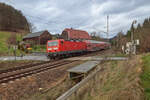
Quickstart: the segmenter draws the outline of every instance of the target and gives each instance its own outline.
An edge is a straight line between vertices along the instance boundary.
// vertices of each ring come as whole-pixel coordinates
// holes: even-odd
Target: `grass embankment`
[[[143,63],[143,73],[141,75],[142,87],[143,85],[145,96],[145,100],[150,100],[150,54],[146,54],[148,55],[142,57]]]
[[[11,34],[15,34],[15,33],[8,32],[4,32],[0,31],[0,55],[13,55],[13,47],[11,46],[9,50],[8,46],[7,41],[10,41],[8,40],[11,35]],[[16,34],[16,37],[17,41],[20,41],[21,39],[21,34],[17,33],[19,34]],[[20,51],[18,50],[16,52],[18,56],[20,53]]]
[[[108,62],[101,66],[104,66],[104,71],[99,73],[97,76],[100,77],[96,79],[96,85],[91,87],[93,88],[88,91],[84,92],[81,97],[82,100],[150,100],[150,54],[143,54],[145,55],[140,55],[132,57],[129,61],[112,61]]]
[[[140,76],[142,72],[142,63],[141,56],[136,56],[126,61],[108,61],[101,65],[99,66],[104,70],[97,73],[98,74],[94,77],[95,79],[96,80],[91,80],[87,83],[78,91],[77,90],[78,95],[77,93],[78,100],[143,100],[144,96],[144,94],[143,89],[141,85]],[[72,99],[75,100],[77,99]]]
[[[10,55],[14,55],[13,45],[10,46],[10,49],[8,44],[9,38],[11,35],[12,34],[16,34],[16,41],[22,41],[22,35],[18,33],[7,32],[1,31],[0,32],[0,56]],[[46,45],[33,45],[31,53],[32,52],[46,52]],[[25,53],[17,49],[16,51],[16,55],[18,56],[22,54],[23,53]]]

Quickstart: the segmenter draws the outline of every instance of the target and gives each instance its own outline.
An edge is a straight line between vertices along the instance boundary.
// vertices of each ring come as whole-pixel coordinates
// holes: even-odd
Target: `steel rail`
[[[24,69],[20,71],[20,70],[17,72],[13,71],[13,72],[9,74],[11,75],[7,74],[5,75],[0,78],[0,84],[3,83],[9,83],[7,82],[12,81],[16,79],[20,79],[19,78],[28,76],[42,72],[52,69],[57,68],[64,65],[69,64],[76,61],[77,60],[73,61],[64,61],[60,63],[61,62],[53,64],[49,64],[45,66],[40,66],[35,68],[31,68],[24,70]]]

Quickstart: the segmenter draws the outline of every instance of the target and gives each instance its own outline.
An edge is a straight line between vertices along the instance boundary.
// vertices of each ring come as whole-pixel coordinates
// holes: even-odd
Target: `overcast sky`
[[[106,23],[107,15],[109,15],[109,37],[111,37],[115,35],[120,31],[126,32],[130,27],[131,24],[133,20],[137,20],[138,22],[142,23],[144,19],[149,17],[150,15],[150,0],[0,0],[0,2],[4,2],[7,4],[11,5],[17,9],[22,11],[22,13],[26,16],[28,20],[36,26],[36,30],[35,31],[45,30],[46,29],[54,33],[61,33],[64,28],[69,28],[71,27],[77,29],[81,29],[85,30],[89,32],[95,31],[99,32],[100,35],[105,37],[105,33],[99,31],[104,31],[108,30],[106,28],[107,24]]]

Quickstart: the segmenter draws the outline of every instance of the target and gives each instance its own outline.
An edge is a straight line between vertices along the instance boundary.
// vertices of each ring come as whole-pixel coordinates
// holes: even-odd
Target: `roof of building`
[[[33,32],[35,33],[30,33],[23,37],[23,39],[26,38],[38,37],[39,36],[42,34],[44,34],[42,33],[48,30],[43,30],[45,31]]]
[[[81,30],[74,29],[70,28],[72,29],[67,28],[62,32],[66,31],[68,33],[61,33],[63,34],[67,34],[68,35],[68,39],[91,39],[91,38],[88,33],[88,32]]]
[[[99,64],[99,61],[89,61],[87,62],[86,62],[82,64],[72,68],[66,71],[69,71],[67,72],[80,73],[87,73],[88,72],[95,67],[97,67],[95,66]]]

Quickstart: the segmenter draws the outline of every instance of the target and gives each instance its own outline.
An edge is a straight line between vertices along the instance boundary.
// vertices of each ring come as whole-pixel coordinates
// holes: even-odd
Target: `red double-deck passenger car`
[[[97,51],[106,49],[110,48],[110,43],[106,42],[99,41],[91,40],[84,40],[85,44],[86,42],[87,47],[87,51]]]

